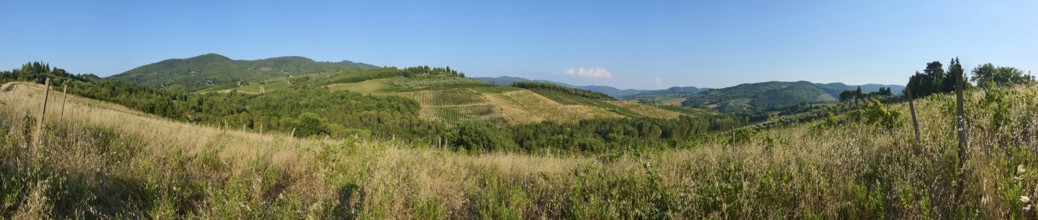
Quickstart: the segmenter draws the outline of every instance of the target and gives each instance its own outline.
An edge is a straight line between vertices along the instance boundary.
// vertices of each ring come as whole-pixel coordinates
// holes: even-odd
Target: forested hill
[[[727,94],[737,93],[737,96],[745,96],[750,94],[757,95],[761,95],[766,92],[770,92],[776,89],[798,89],[795,86],[791,88],[787,86],[800,84],[811,87],[834,98],[839,97],[840,93],[846,90],[854,90],[860,86],[863,92],[868,92],[877,91],[881,88],[891,88],[894,94],[900,94],[904,87],[900,85],[868,84],[861,85],[849,85],[842,83],[813,83],[805,81],[789,82],[781,82],[777,81],[756,83],[748,83],[730,87],[716,89],[704,88],[700,88],[692,86],[678,86],[657,90],[631,89],[620,89],[615,87],[594,85],[580,86],[564,83],[545,80],[535,80],[518,77],[504,76],[498,77],[475,77],[473,78],[487,83],[501,85],[509,85],[515,82],[543,82],[556,84],[568,87],[581,89],[603,93],[615,98],[622,99],[638,99],[669,98],[695,96],[706,91],[716,94],[724,93]],[[829,100],[820,93],[814,92],[823,97],[820,101]]]
[[[188,91],[196,91],[210,86],[241,81],[249,82],[292,75],[300,75],[321,72],[337,71],[355,69],[369,69],[378,67],[368,64],[349,61],[333,62],[318,62],[308,58],[295,56],[270,58],[258,60],[234,60],[221,55],[211,53],[184,59],[171,59],[135,68],[126,72],[108,77],[110,79],[153,87],[177,87],[181,86]]]
[[[727,112],[764,111],[772,109],[781,108],[802,104],[837,101],[841,92],[848,90],[856,90],[859,86],[839,83],[820,84],[805,81],[789,82],[774,82],[750,83],[719,89],[711,89],[698,93],[681,95],[685,100],[682,105],[687,106],[712,107],[720,111]],[[867,84],[860,87],[864,93],[877,91],[881,88],[891,88],[893,94],[899,94],[904,87],[897,85],[887,85]]]

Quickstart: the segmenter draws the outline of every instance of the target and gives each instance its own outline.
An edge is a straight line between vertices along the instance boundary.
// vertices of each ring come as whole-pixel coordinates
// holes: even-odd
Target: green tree
[[[515,144],[510,136],[494,125],[487,122],[471,122],[460,124],[448,138],[452,144],[468,151],[479,151],[514,150]]]
[[[879,95],[884,96],[892,96],[892,89],[889,87],[885,87],[887,88],[881,88],[879,92]]]
[[[855,91],[853,90],[846,90],[842,92],[841,92],[839,96],[839,100],[842,102],[845,102],[853,100],[855,97]]]
[[[924,73],[931,78],[935,85],[939,85],[944,80],[945,72],[943,68],[943,64],[938,61],[934,61],[927,64],[926,68],[924,69]]]
[[[317,135],[326,135],[330,134],[328,126],[323,123],[323,119],[318,115],[310,112],[306,112],[301,114],[296,120],[294,124],[296,130],[294,134],[297,137],[307,137]]]
[[[941,93],[950,92],[955,90],[955,76],[960,75],[965,76],[957,58],[953,58],[947,72],[942,68],[943,66],[940,62],[936,61],[928,63],[926,67],[922,73],[918,72],[911,76],[906,91],[910,90],[913,95],[917,97],[924,97],[936,93]],[[967,82],[963,83],[968,86]]]
[[[966,76],[958,58],[953,58],[950,62],[948,69],[941,83],[941,87],[939,92],[951,92],[955,90],[956,77],[962,77],[964,86],[963,88],[968,87],[967,76]]]
[[[1011,85],[1031,83],[1035,82],[1035,77],[1028,74],[1024,74],[1021,70],[1011,67],[999,67],[995,66],[988,62],[987,64],[979,65],[972,70],[972,80],[978,86],[986,87],[995,86],[1007,86]]]
[[[862,100],[864,99],[864,95],[863,94],[860,86],[858,86],[854,93],[855,101]]]

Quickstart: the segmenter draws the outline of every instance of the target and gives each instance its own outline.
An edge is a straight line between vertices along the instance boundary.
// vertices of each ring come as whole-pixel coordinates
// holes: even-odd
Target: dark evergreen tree
[[[961,65],[957,57],[950,61],[949,65],[948,70],[943,78],[939,92],[945,93],[955,91],[956,83],[956,77],[962,77],[963,81],[962,81],[964,88],[968,85],[967,78]]]

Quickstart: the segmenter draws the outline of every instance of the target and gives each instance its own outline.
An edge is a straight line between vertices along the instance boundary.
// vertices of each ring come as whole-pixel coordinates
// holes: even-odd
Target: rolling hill
[[[461,122],[471,120],[498,121],[513,124],[534,123],[544,121],[573,123],[582,120],[596,118],[641,117],[664,118],[676,118],[684,113],[641,104],[631,101],[584,97],[543,89],[533,88],[529,89],[489,84],[467,78],[441,76],[417,79],[402,77],[392,77],[371,79],[358,82],[328,84],[327,88],[338,91],[348,91],[376,95],[386,95],[413,98],[422,105],[421,117],[425,119],[448,122]]]
[[[441,72],[432,68],[417,67],[408,69],[386,68],[344,71],[332,73],[313,74],[302,77],[290,78],[286,77],[274,78],[245,85],[226,84],[203,88],[200,92],[233,93],[260,95],[261,91],[270,92],[289,88],[293,86],[317,86],[334,92],[347,91],[366,95],[402,97],[415,100],[420,105],[419,118],[431,121],[452,124],[474,121],[484,121],[505,124],[526,124],[547,121],[559,123],[573,123],[583,120],[599,118],[634,118],[643,117],[672,119],[684,115],[715,114],[711,111],[696,109],[660,108],[627,100],[618,100],[610,98],[582,97],[571,94],[539,88],[519,88],[510,86],[490,84],[478,80]],[[411,76],[407,76],[408,72],[414,72]]]
[[[842,91],[858,89],[858,85],[848,85],[841,83],[835,83],[823,84],[804,81],[790,82],[774,82],[748,83],[725,88],[713,89],[701,89],[693,87],[675,87],[664,90],[656,90],[641,93],[625,98],[634,99],[666,105],[681,106],[699,108],[711,108],[724,112],[742,112],[763,111],[794,106],[798,105],[836,101]],[[896,85],[867,84],[861,86],[864,93],[877,91],[881,88],[891,88],[894,94],[899,94],[904,87]]]
[[[348,61],[334,62],[319,62],[303,57],[293,56],[272,58],[257,60],[234,60],[218,54],[207,54],[184,59],[170,59],[155,63],[142,66],[107,78],[119,81],[132,83],[159,88],[181,85],[188,91],[196,91],[208,87],[242,81],[249,82],[287,76],[295,76],[320,72],[331,72],[355,69],[365,69],[378,68],[373,65]]]
[[[676,87],[660,90],[619,89],[606,86],[578,86],[541,80],[532,80],[516,77],[491,77],[469,78],[460,77],[456,70],[444,69],[452,76],[420,77],[407,77],[391,70],[369,71],[375,66],[345,61],[336,63],[318,62],[302,57],[282,57],[251,61],[233,60],[217,54],[208,54],[186,59],[173,59],[139,67],[125,73],[109,77],[114,80],[133,83],[151,87],[181,87],[187,91],[210,92],[232,92],[258,94],[288,88],[303,75],[310,84],[319,84],[336,91],[351,91],[374,95],[390,95],[414,99],[422,105],[421,116],[425,119],[449,122],[463,122],[472,120],[506,122],[513,124],[546,121],[573,122],[585,119],[652,116],[673,118],[681,114],[716,111],[736,113],[761,112],[806,104],[836,101],[840,92],[859,87],[841,83],[779,82],[748,83],[726,88],[708,89],[693,87]],[[573,88],[603,93],[613,97],[639,101],[601,100],[584,97],[576,97],[539,89],[518,89],[506,86],[515,82],[547,82]],[[875,91],[882,87],[890,87],[896,95],[904,87],[893,85],[866,84],[861,86],[863,92]],[[640,102],[655,105],[646,107]]]
[[[789,82],[771,81],[773,82],[749,83],[721,89],[710,89],[702,92],[679,96],[686,99],[682,104],[683,106],[710,107],[725,112],[763,111],[805,104],[837,101],[841,92],[858,88],[858,86],[848,85],[840,83],[819,84],[805,81]],[[894,94],[899,94],[903,87],[895,85],[883,85],[869,84],[861,87],[863,92],[870,92],[877,91],[882,87],[891,87]]]
[[[616,98],[624,98],[646,92],[650,92],[655,90],[622,89],[608,86],[591,85],[585,86],[580,86],[559,82],[544,80],[533,80],[519,77],[503,76],[498,77],[473,77],[473,78],[487,83],[499,85],[509,85],[515,82],[543,82],[556,84],[572,88],[582,89],[590,91],[603,93]]]
[[[500,77],[476,77],[475,79],[489,83],[501,85],[507,85],[513,82],[547,82],[569,87],[604,93],[612,97],[631,100],[639,100],[645,103],[653,103],[666,106],[680,106],[696,108],[711,108],[724,112],[736,112],[763,111],[805,104],[836,101],[842,91],[858,89],[859,85],[849,85],[842,83],[813,83],[805,81],[789,82],[782,82],[778,81],[742,84],[730,87],[714,89],[689,86],[685,87],[673,87],[666,89],[656,90],[619,89],[614,87],[593,85],[585,86],[580,86],[544,80],[534,80],[517,77],[502,76]],[[899,85],[866,84],[860,86],[864,93],[877,91],[881,88],[891,88],[893,94],[900,94],[904,87]]]

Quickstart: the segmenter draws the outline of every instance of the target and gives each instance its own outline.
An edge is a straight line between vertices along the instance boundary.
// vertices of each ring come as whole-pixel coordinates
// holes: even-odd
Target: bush
[[[471,122],[459,125],[452,133],[448,135],[448,138],[453,145],[468,151],[496,151],[500,150],[507,151],[513,150],[517,147],[508,133],[504,133],[505,129],[501,129],[490,123],[486,122]]]
[[[871,125],[876,125],[888,129],[892,129],[895,127],[901,126],[903,122],[901,112],[893,111],[887,109],[888,107],[875,99],[870,99],[866,105],[850,114],[851,118],[856,121]]]
[[[294,123],[295,123],[296,132],[294,134],[295,137],[307,137],[315,135],[331,135],[330,131],[329,126],[324,124],[321,117],[314,113],[307,112],[300,115]]]

